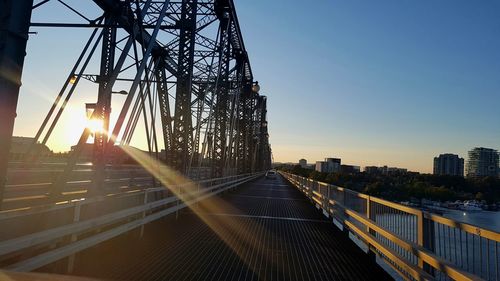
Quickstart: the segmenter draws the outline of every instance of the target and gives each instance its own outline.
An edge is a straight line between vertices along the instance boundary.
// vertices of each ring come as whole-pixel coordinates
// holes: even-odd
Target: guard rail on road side
[[[15,209],[38,205],[45,205],[55,201],[49,195],[53,183],[63,171],[64,165],[59,163],[54,163],[49,166],[45,165],[40,165],[28,168],[18,167],[11,167],[8,173],[8,177],[7,184],[4,191],[4,198],[0,205],[2,210]],[[126,165],[116,165],[107,167],[105,174],[106,178],[101,189],[102,194],[113,194],[129,192],[136,192],[145,189],[153,184],[153,178],[145,169],[140,166]],[[87,190],[92,187],[93,183],[91,179],[95,175],[91,165],[78,165],[77,169],[71,172],[70,181],[66,182],[61,197],[65,200],[70,200],[86,196]],[[197,181],[209,178],[210,169],[205,167],[191,169],[188,178]]]
[[[72,271],[74,259],[74,254],[107,240],[134,229],[141,228],[141,236],[144,225],[160,218],[176,212],[192,204],[262,176],[263,172],[205,180],[190,184],[195,190],[183,196],[183,185],[151,188],[135,192],[75,200],[44,206],[0,212],[0,268],[15,271],[30,271],[69,256],[68,265],[68,272]],[[182,202],[171,190],[181,193]]]
[[[368,252],[379,256],[406,280],[500,280],[499,269],[500,265],[499,254],[500,233],[456,221],[420,210],[381,199],[326,183],[316,181],[289,173],[280,172],[289,182],[301,191],[314,202],[317,207],[322,209],[324,214],[332,217],[335,224],[347,234],[351,233],[369,247]]]

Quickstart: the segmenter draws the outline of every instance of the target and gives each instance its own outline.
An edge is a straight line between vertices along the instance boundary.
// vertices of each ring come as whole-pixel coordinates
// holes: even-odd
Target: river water
[[[480,211],[473,212],[469,212],[457,210],[449,210],[447,209],[443,211],[442,216],[461,222],[470,224],[486,229],[495,231],[500,233],[500,212]]]
[[[488,280],[500,280],[500,243],[485,239],[480,239],[475,235],[466,233],[457,228],[449,227],[435,223],[434,234],[434,251],[439,257],[444,259],[469,272]],[[465,211],[445,209],[440,208],[441,216],[451,219],[455,221],[465,223],[496,232],[500,232],[500,212],[480,211]],[[415,227],[417,222],[415,217],[398,214],[383,214],[375,216],[377,223],[401,237],[411,241],[416,242],[417,233]],[[377,234],[377,237],[383,241],[401,255],[413,263],[417,264],[417,257],[399,248],[393,243],[387,240]],[[443,274],[436,272],[436,280],[450,280]],[[401,280],[399,277],[395,280]]]

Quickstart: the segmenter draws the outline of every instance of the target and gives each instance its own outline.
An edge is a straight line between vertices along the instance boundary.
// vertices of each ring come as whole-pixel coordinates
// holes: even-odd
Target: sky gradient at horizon
[[[398,166],[421,172],[432,172],[433,157],[446,152],[455,153],[467,159],[467,151],[476,146],[500,148],[500,17],[500,2],[496,1],[429,0],[417,1],[382,0],[378,1],[316,1],[314,5],[305,5],[295,1],[254,1],[236,0],[255,76],[261,83],[262,93],[269,96],[269,126],[275,161],[296,162],[302,157],[312,162],[328,157],[340,157],[344,163],[359,165]],[[260,19],[249,25],[253,18]]]
[[[500,148],[500,17],[500,2],[493,0],[476,1],[456,0],[435,1],[431,0],[407,1],[390,0],[368,1],[355,0],[317,1],[312,5],[293,0],[235,0],[246,47],[249,53],[255,78],[261,85],[261,93],[268,96],[268,116],[271,141],[275,162],[295,162],[304,157],[311,163],[326,157],[341,157],[343,163],[358,165],[396,166],[422,172],[432,172],[432,158],[441,153],[454,153],[466,158],[466,152],[476,146]],[[67,70],[75,59],[81,47],[74,50],[70,47],[72,42],[58,42],[58,46],[47,44],[49,31],[44,31],[28,41],[28,53],[15,130],[15,134],[32,136],[48,109]],[[46,59],[53,61],[50,69],[44,73],[39,56],[46,53]],[[27,109],[41,111],[28,116],[23,114]],[[57,82],[49,82],[48,77],[58,77]]]

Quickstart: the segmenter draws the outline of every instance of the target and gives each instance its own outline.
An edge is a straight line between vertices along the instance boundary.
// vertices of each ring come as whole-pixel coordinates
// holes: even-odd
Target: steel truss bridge
[[[98,193],[102,186],[112,147],[116,145],[128,146],[140,126],[144,129],[148,151],[152,157],[165,159],[168,166],[185,175],[200,167],[210,167],[212,178],[259,171],[270,167],[271,153],[268,138],[266,114],[267,108],[266,97],[258,94],[260,86],[255,82],[233,1],[128,1],[98,0],[85,5],[95,5],[100,16],[90,19],[79,11],[78,4],[73,6],[63,1],[5,1],[4,18],[19,18],[16,28],[21,29],[27,36],[29,27],[64,28],[88,28],[92,31],[34,138],[33,145],[39,142],[45,146],[82,79],[96,84],[96,103],[86,105],[91,115],[89,119],[102,125],[102,131],[92,132],[90,128],[84,129],[63,173],[62,173],[50,192],[55,196],[59,195],[89,138],[94,138],[93,150],[94,186],[91,191]],[[81,23],[30,22],[30,14],[49,5],[59,5],[67,8]],[[22,62],[26,45],[25,38],[21,40],[13,33],[6,33],[3,39],[9,43],[3,54]],[[20,76],[16,81],[10,81],[9,90],[12,98],[4,103],[6,117],[13,122]],[[127,96],[120,108],[112,108],[119,113],[115,124],[110,123],[112,96],[117,93]],[[8,138],[12,133],[5,132],[2,156],[8,155]],[[27,151],[29,161],[36,157],[35,151]],[[96,60],[100,63],[93,72],[91,62]],[[116,87],[127,88],[116,93]],[[5,163],[2,163],[2,176],[5,172]],[[4,130],[12,130],[9,123]],[[4,162],[9,157],[1,157]]]
[[[0,0],[0,269],[0,279],[17,280],[81,280],[77,276],[123,280],[386,280],[396,277],[407,280],[500,280],[499,233],[335,186],[282,172],[273,179],[264,179],[263,174],[270,168],[272,156],[267,126],[267,101],[253,75],[233,0],[78,0]],[[88,36],[45,117],[20,162],[8,162],[25,52],[31,28],[88,29]],[[90,120],[65,163],[47,162],[36,147],[50,140],[71,100],[83,84],[94,86],[96,101],[85,105]],[[31,17],[41,10],[60,7],[75,18],[71,22],[33,21]],[[132,146],[142,130],[148,151],[140,151]],[[116,150],[132,159],[133,164],[117,164]],[[92,164],[81,163],[81,156],[90,149]],[[117,103],[113,96],[122,94],[123,102]],[[94,16],[88,16],[88,7],[94,7]]]

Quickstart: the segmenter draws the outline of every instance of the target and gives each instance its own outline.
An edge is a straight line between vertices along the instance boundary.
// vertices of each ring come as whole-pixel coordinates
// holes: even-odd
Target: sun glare
[[[102,133],[104,130],[104,124],[102,120],[96,119],[92,119],[87,121],[87,128],[93,133]]]

